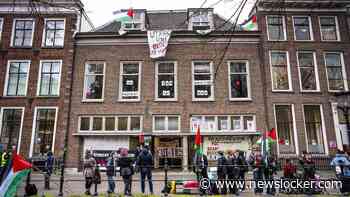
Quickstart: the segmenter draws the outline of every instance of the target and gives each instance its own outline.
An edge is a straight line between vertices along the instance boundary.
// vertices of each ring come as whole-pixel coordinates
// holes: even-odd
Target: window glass
[[[285,40],[284,23],[284,18],[281,16],[267,16],[268,30],[269,36],[269,40]]]
[[[301,86],[302,90],[312,90],[310,91],[318,90],[316,77],[314,57],[314,53],[312,52],[299,52],[297,53],[298,57],[299,65],[300,78],[301,82]]]
[[[201,128],[203,127],[203,131],[206,132],[214,132],[216,128],[215,123],[216,125],[215,120],[215,116],[205,116],[204,119],[204,123],[202,123]]]
[[[22,114],[23,110],[21,109],[11,109],[5,108],[7,109],[3,109],[2,114],[1,120],[2,120],[0,131],[0,144],[4,149],[8,149],[10,150],[15,146],[17,151],[18,147],[18,144],[20,136],[19,137],[20,133],[22,121]]]
[[[165,126],[166,122],[165,117],[155,117],[155,130],[158,131],[162,131],[166,130],[166,124]]]
[[[243,119],[244,126],[244,130],[250,131],[254,131],[255,129],[255,124],[254,117],[250,116],[244,116]]]
[[[168,99],[175,98],[175,88],[176,84],[175,79],[175,64],[173,63],[158,63],[157,66],[158,71],[157,74],[157,87],[158,85],[157,93],[157,97],[161,99]]]
[[[122,28],[126,30],[141,30],[142,24],[143,20],[142,22],[142,17],[140,16],[144,13],[139,12],[135,12],[134,11],[132,20],[127,20],[122,22]]]
[[[29,62],[10,62],[9,67],[8,77],[7,88],[7,96],[25,96],[26,94],[27,85],[27,81],[29,69]]]
[[[226,116],[219,116],[218,119],[218,130],[228,130],[229,128],[229,124],[228,117]]]
[[[101,117],[93,117],[93,131],[101,131],[102,129],[103,118]]]
[[[285,52],[271,52],[271,60],[272,72],[273,90],[290,90],[291,88],[289,82],[289,75],[287,59],[287,53]]]
[[[168,117],[168,130],[171,131],[178,131],[179,129],[178,122],[179,124],[179,118],[177,117]]]
[[[114,131],[115,129],[115,117],[106,117],[105,120],[105,130],[108,131]]]
[[[288,105],[276,105],[275,108],[276,120],[279,145],[279,149],[280,153],[295,153],[295,152],[294,131],[292,110],[292,106]]]
[[[342,54],[340,53],[325,53],[325,57],[327,72],[328,82],[329,86],[329,90],[343,91],[346,90],[345,85],[346,85],[343,77],[343,71]]]
[[[85,86],[84,99],[103,99],[104,79],[104,64],[102,63],[88,63],[87,65],[86,63],[85,80]]]
[[[321,32],[322,40],[329,41],[334,41],[338,40],[337,27],[337,25],[336,18],[332,16],[321,16],[320,19]]]
[[[118,117],[118,130],[120,131],[124,131],[128,130],[128,117]]]
[[[80,124],[80,130],[85,131],[91,130],[90,129],[90,117],[81,117]]]
[[[49,151],[51,151],[53,144],[53,136],[55,127],[56,109],[47,109],[39,108],[41,109],[37,109],[36,122],[34,141],[33,156],[43,155]]]
[[[324,153],[324,147],[323,134],[322,121],[320,107],[319,105],[305,105],[304,108],[305,125],[307,141],[308,142],[307,147],[308,145],[308,152],[313,153]]]
[[[203,99],[208,100],[213,98],[213,84],[212,79],[213,79],[211,66],[209,62],[194,62],[194,68],[193,75],[194,73],[193,80],[194,78],[193,84],[194,98],[197,99]]]
[[[59,62],[42,62],[41,67],[41,73],[40,80],[39,85],[40,83],[39,91],[39,95],[42,96],[58,96],[59,94],[59,83],[60,77],[61,63]]]
[[[130,128],[131,131],[137,130],[137,131],[141,130],[141,121],[140,117],[131,117],[131,121]]]
[[[139,87],[139,71],[140,73],[139,69],[140,67],[138,63],[123,63],[122,65],[121,78],[122,79],[121,84],[122,85],[121,90],[122,91],[120,95],[121,99],[130,99],[134,100],[140,98]]]
[[[231,62],[230,65],[230,81],[231,91],[230,89],[231,94],[231,98],[248,98],[248,76],[247,63],[245,62]]]
[[[201,30],[210,29],[209,18],[209,13],[206,11],[195,11],[192,15],[192,26],[193,30]]]
[[[231,119],[231,130],[239,130],[243,129],[241,127],[241,117],[239,116],[232,116]]]
[[[14,25],[13,45],[13,46],[18,47],[31,47],[32,45],[33,33],[34,29],[34,21],[32,20],[15,20]]]
[[[293,17],[294,27],[295,35],[295,39],[298,40],[311,40],[311,27],[309,19],[309,17],[305,16],[306,17],[301,17],[297,16],[299,17]]]
[[[46,20],[44,36],[44,46],[49,47],[62,47],[64,44],[64,25],[64,20],[53,20],[49,19],[51,20]]]

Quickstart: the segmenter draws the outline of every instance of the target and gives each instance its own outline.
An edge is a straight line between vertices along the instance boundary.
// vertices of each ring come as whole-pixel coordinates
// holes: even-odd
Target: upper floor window
[[[133,15],[132,20],[122,21],[122,29],[127,30],[142,30],[143,20],[143,14],[145,13],[141,12],[133,12]]]
[[[283,16],[267,16],[267,26],[268,36],[268,40],[286,40],[286,30],[285,21]]]
[[[290,71],[288,52],[284,51],[270,51],[270,64],[271,68],[272,86],[272,90],[275,91],[291,91],[292,89]]]
[[[180,117],[178,116],[162,116],[158,115],[153,117],[153,131],[157,131],[160,132],[164,131],[175,132],[180,130]]]
[[[348,86],[346,73],[345,68],[343,56],[343,53],[339,52],[326,52],[324,55],[326,68],[328,80],[328,89],[331,91],[346,91],[348,90]]]
[[[177,98],[177,77],[176,73],[177,71],[176,66],[176,62],[157,62],[156,65],[156,100],[176,100]]]
[[[0,18],[0,43],[2,41],[2,37],[3,27],[3,20],[4,22],[3,18]]]
[[[16,47],[31,47],[32,45],[34,33],[34,19],[14,19],[13,28],[12,38],[12,42],[11,46]]]
[[[193,100],[202,101],[214,100],[214,94],[213,73],[213,66],[212,62],[206,61],[195,61],[194,63],[193,61],[192,78],[192,96]]]
[[[211,29],[209,17],[209,11],[205,10],[197,11],[196,9],[191,15],[191,20],[192,30],[204,30]]]
[[[46,47],[63,47],[64,43],[65,25],[65,20],[63,19],[45,19],[45,26],[43,40],[43,46]]]
[[[36,93],[40,96],[57,96],[59,95],[60,85],[61,71],[62,61],[58,60],[59,61],[46,61],[46,60],[41,62],[40,69],[38,87],[38,93]]]
[[[12,149],[13,146],[15,146],[17,151],[19,150],[19,146],[20,146],[23,119],[24,111],[24,107],[2,107],[0,113],[0,145],[4,148],[8,148]]]
[[[236,100],[249,99],[250,97],[250,86],[249,71],[248,62],[246,61],[230,61],[229,64],[229,77],[230,83],[229,81],[230,93],[230,99],[232,100]]]
[[[120,72],[120,81],[119,96],[119,100],[126,101],[138,101],[140,100],[140,96],[141,76],[141,62],[123,62],[121,63]]]
[[[105,63],[103,62],[87,62],[85,66],[85,71],[84,88],[84,92],[83,99],[86,101],[99,101],[103,100],[104,94],[104,88],[105,68]]]
[[[30,61],[9,61],[8,66],[5,88],[4,95],[9,96],[26,96],[27,92],[28,77],[29,73]]]
[[[325,147],[326,137],[324,125],[323,121],[322,106],[320,105],[305,105],[303,106],[304,116],[304,120],[306,136],[307,147],[307,151],[310,153],[325,153]]]
[[[320,26],[321,36],[321,40],[326,41],[339,41],[340,39],[337,17],[333,16],[320,16],[319,21],[320,19]]]
[[[299,71],[299,75],[301,91],[319,91],[319,83],[317,67],[316,62],[316,57],[314,52],[304,51],[298,51],[297,53],[298,67]]]
[[[126,131],[141,131],[142,127],[142,117],[140,116],[132,116],[125,115],[121,116],[86,116],[80,117],[80,124],[79,131],[105,132]]]
[[[312,31],[311,18],[308,16],[293,16],[294,33],[295,39],[295,40],[300,41],[304,41],[313,40],[313,35]]]

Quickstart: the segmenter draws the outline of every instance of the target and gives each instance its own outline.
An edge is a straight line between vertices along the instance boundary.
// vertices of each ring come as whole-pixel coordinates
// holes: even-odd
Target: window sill
[[[292,90],[272,90],[272,93],[294,93],[294,91]]]
[[[118,99],[117,102],[124,103],[124,102],[127,103],[134,103],[132,102],[137,103],[142,101],[139,99]]]
[[[321,40],[321,42],[329,43],[333,43],[331,42],[335,43],[339,43],[342,41],[340,40]]]
[[[55,96],[43,96],[37,95],[37,98],[42,99],[49,99],[51,98],[56,99],[61,97],[59,95]]]
[[[84,99],[80,102],[85,103],[103,103],[104,101],[104,99]]]
[[[269,39],[266,41],[271,42],[288,42],[288,40],[269,40]]]
[[[176,99],[157,99],[157,98],[153,100],[156,102],[177,102],[178,101],[177,97]]]
[[[11,49],[34,49],[33,46],[10,46]]]
[[[215,101],[214,97],[213,99],[198,99],[192,98],[192,102],[215,102]]]
[[[350,91],[346,90],[328,90],[329,93],[340,93],[345,92],[343,93],[348,92]]]
[[[0,98],[3,98],[13,99],[18,98],[28,98],[28,96],[9,96],[5,95]]]
[[[315,40],[296,40],[294,39],[295,42],[315,42]]]
[[[64,49],[64,46],[51,47],[47,46],[43,46],[40,48],[45,49]]]
[[[252,102],[252,98],[230,98],[229,101],[234,102]]]
[[[322,92],[320,90],[310,91],[301,90],[300,93],[303,94],[321,94]]]

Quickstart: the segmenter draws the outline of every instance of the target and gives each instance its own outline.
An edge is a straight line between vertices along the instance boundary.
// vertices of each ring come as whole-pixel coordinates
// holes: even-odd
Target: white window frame
[[[43,109],[55,109],[55,121],[54,126],[53,137],[51,149],[52,153],[54,153],[55,147],[56,132],[57,128],[58,112],[59,108],[55,106],[37,106],[34,111],[32,131],[31,141],[29,155],[30,159],[33,155],[35,139],[36,126],[37,120],[36,122],[38,110]]]
[[[121,29],[126,31],[135,30],[142,30],[144,26],[144,13],[142,12],[134,12],[134,15],[138,14],[140,15],[140,19],[135,20],[134,17],[133,17],[131,21],[129,21],[121,22]],[[132,24],[133,26],[132,28],[128,28],[127,29],[126,24]],[[135,29],[134,24],[140,24],[140,28],[136,28]]]
[[[23,126],[25,110],[25,107],[1,107],[0,114],[0,137],[1,135],[2,130],[3,114],[5,109],[13,109],[17,110],[18,109],[22,110],[21,120],[21,124],[18,138],[17,150],[17,154],[21,153],[20,152],[21,142]]]
[[[79,116],[78,119],[79,124],[77,129],[78,133],[118,133],[125,132],[138,133],[142,131],[143,129],[143,116],[141,115],[81,115],[83,116]],[[140,130],[131,130],[131,118],[132,118],[135,117],[140,118]],[[115,129],[106,131],[106,118],[110,118],[113,117],[115,118]],[[102,118],[102,130],[93,130],[93,118]],[[127,118],[127,130],[118,130],[118,118]],[[80,130],[81,126],[81,119],[83,118],[89,118],[89,130]]]
[[[203,27],[208,26],[210,31],[212,28],[213,30],[213,22],[211,21],[212,19],[211,14],[212,16],[212,11],[208,10],[196,10],[192,11],[188,14],[191,16],[190,19],[190,23],[189,23],[190,25],[189,29],[192,30],[193,30],[194,27]],[[199,21],[200,25],[195,25],[193,24],[197,22],[194,22],[193,19],[194,15],[199,13],[200,14],[205,13],[207,14],[208,24],[209,25],[204,25],[201,23],[207,22],[205,21]]]
[[[337,42],[341,41],[341,39],[339,27],[338,17],[336,16],[320,16],[318,17],[319,23],[319,25],[321,37],[321,41],[326,42]],[[337,40],[324,40],[323,37],[321,23],[321,18],[323,18],[324,17],[333,17],[335,19],[336,29]]]
[[[3,93],[4,97],[26,97],[28,92],[27,93],[28,89],[28,84],[30,72],[31,60],[8,60],[7,67],[5,82],[4,92]],[[26,80],[26,84],[25,95],[17,96],[12,96],[14,95],[8,96],[7,94],[9,78],[10,64],[13,62],[24,62],[28,63],[27,76]]]
[[[229,100],[232,101],[250,101],[252,100],[251,95],[251,87],[250,70],[250,65],[248,60],[231,60],[227,62],[228,64],[228,78],[229,96]],[[248,94],[247,97],[243,98],[236,98],[232,97],[231,86],[231,63],[245,63],[246,67],[247,83],[247,90]],[[245,74],[243,73],[238,73],[241,74]],[[236,74],[238,74],[237,72]]]
[[[121,61],[120,63],[119,80],[119,95],[118,100],[122,102],[140,102],[141,100],[141,88],[142,65],[142,61]],[[123,71],[124,73],[123,66],[125,64],[138,64],[139,68],[138,75],[138,98],[134,99],[127,99],[123,98],[122,93],[123,95],[122,87],[123,89]]]
[[[297,51],[296,54],[298,70],[299,78],[300,91],[303,92],[320,92],[320,84],[319,79],[318,68],[316,56],[316,52],[312,51]],[[301,72],[300,67],[299,53],[312,53],[313,56],[315,76],[316,86],[316,90],[304,90],[302,84]]]
[[[271,80],[272,88],[272,92],[292,92],[293,90],[293,86],[292,82],[290,60],[289,55],[289,51],[271,50],[269,52],[270,68]],[[272,56],[271,54],[275,52],[278,53],[285,53],[286,55],[287,69],[289,88],[288,90],[284,90],[276,89],[274,87],[273,70],[272,61]]]
[[[2,37],[4,22],[4,18],[2,17],[0,17],[0,44],[2,41]]]
[[[60,90],[62,71],[62,65],[63,61],[61,60],[40,60],[39,70],[38,79],[37,87],[37,91],[36,93],[38,97],[59,97],[60,95]],[[60,63],[59,72],[58,88],[58,94],[56,95],[40,95],[41,80],[42,74],[42,64],[45,63],[50,63],[53,62],[58,62]]]
[[[64,18],[45,18],[44,21],[43,31],[42,42],[42,47],[53,48],[63,48],[65,43],[66,26],[66,19]],[[46,46],[46,27],[47,21],[51,21],[50,20],[56,21],[59,20],[63,20],[64,26],[63,25],[64,30],[63,39],[62,37],[63,41],[63,45],[61,46],[55,46],[57,45],[51,46]]]
[[[291,108],[292,118],[293,124],[293,134],[295,146],[295,153],[289,154],[285,154],[287,153],[281,154],[280,152],[279,143],[277,143],[277,154],[280,155],[299,155],[299,146],[298,135],[296,127],[295,111],[294,104],[276,103],[278,104],[273,104],[273,110],[274,115],[275,127],[277,131],[276,133],[277,139],[278,140],[279,140],[277,124],[276,110],[276,106],[290,106]]]
[[[152,120],[153,118],[152,131],[155,132],[160,133],[164,132],[169,133],[175,133],[180,132],[181,128],[180,129],[181,121],[181,117],[178,115],[153,115],[153,116]],[[155,130],[155,119],[156,117],[160,117],[165,118],[165,130]],[[174,117],[178,118],[178,130],[171,130],[167,129],[169,128],[169,117]]]
[[[287,41],[287,36],[286,27],[285,16],[279,15],[268,15],[265,17],[266,23],[266,25],[267,29],[266,27],[268,41]],[[282,17],[283,33],[284,39],[278,40],[280,39],[270,39],[269,32],[270,34],[269,29],[268,17]]]
[[[314,41],[314,37],[313,28],[312,21],[310,16],[305,16],[299,15],[297,16],[292,16],[293,30],[294,37],[294,41],[298,41],[307,42]],[[295,29],[296,31],[294,21],[295,18],[299,18],[300,17],[308,17],[309,22],[309,26],[310,40],[300,40],[296,39],[296,34]]]
[[[177,101],[178,97],[178,92],[177,85],[178,87],[177,76],[177,61],[157,61],[156,63],[155,80],[155,101]],[[159,72],[158,74],[159,64],[161,64],[162,63],[173,63],[174,67],[174,74],[173,72],[174,78],[174,98],[159,98],[158,85],[158,80]]]
[[[88,61],[85,63],[84,70],[84,79],[83,84],[84,82],[83,97],[82,102],[103,102],[104,100],[105,85],[106,75],[106,62],[104,61]],[[90,64],[103,64],[104,68],[103,69],[103,81],[102,94],[102,98],[100,99],[90,99],[86,98],[87,85],[86,82],[87,70],[87,66]],[[102,74],[98,74],[96,75],[101,75]],[[93,74],[95,75],[97,74]]]
[[[215,87],[214,80],[213,63],[212,61],[198,60],[194,60],[196,61],[192,61],[192,101],[215,101]],[[196,98],[195,96],[195,92],[194,73],[195,62],[200,62],[209,63],[210,67],[211,85],[211,96],[208,98]]]
[[[327,83],[328,91],[331,92],[341,92],[348,91],[349,89],[347,80],[347,75],[345,67],[344,55],[343,52],[331,51],[325,51],[323,54],[325,68],[326,70]],[[326,58],[326,54],[333,54],[331,53],[336,54],[340,54],[341,61],[342,67],[342,71],[344,87],[344,90],[332,90],[330,89],[328,73],[327,68]]]
[[[11,41],[10,45],[11,47],[20,48],[25,48],[32,47],[33,45],[34,36],[35,28],[35,22],[36,22],[34,18],[14,18],[13,20],[13,24],[11,37]],[[17,20],[31,21],[33,22],[33,26],[30,45],[28,46],[14,46],[15,42],[14,44],[15,33],[16,21],[19,21]]]
[[[320,108],[320,112],[322,124],[321,123],[322,128],[322,132],[324,147],[324,153],[318,153],[315,155],[329,155],[329,151],[328,146],[327,136],[325,124],[323,109],[323,105],[321,104],[302,104],[303,122],[304,122],[303,127],[304,125],[304,131],[306,143],[306,149],[309,154],[308,140],[306,127],[305,114],[305,106],[319,106]]]
[[[332,108],[332,112],[334,127],[336,138],[337,147],[339,150],[343,150],[343,139],[342,131],[339,127],[339,118],[338,107],[338,103],[336,102],[330,102]]]

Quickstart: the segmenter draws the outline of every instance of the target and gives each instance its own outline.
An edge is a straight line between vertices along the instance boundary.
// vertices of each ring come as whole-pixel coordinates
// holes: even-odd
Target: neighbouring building
[[[203,149],[211,161],[215,160],[217,150],[239,149],[249,151],[261,130],[267,129],[266,124],[262,72],[260,58],[260,32],[240,31],[230,22],[213,13],[213,9],[193,9],[185,10],[170,10],[158,11],[134,10],[133,20],[128,22],[112,21],[91,32],[76,34],[76,51],[70,124],[69,151],[68,167],[75,168],[81,167],[86,151],[92,151],[96,157],[103,158],[109,152],[124,147],[135,150],[139,143],[138,137],[142,131],[154,154],[156,167],[162,166],[167,157],[171,166],[186,169],[192,163],[194,152],[194,138],[196,127],[200,124],[203,137]],[[172,30],[165,58],[151,59],[147,37],[147,30],[168,30]],[[99,160],[103,166],[103,160]]]
[[[63,152],[64,137],[67,130],[69,101],[71,89],[73,57],[74,53],[73,42],[73,35],[78,32],[89,30],[92,26],[84,12],[83,5],[80,1],[63,0],[57,1],[23,1],[1,0],[0,5],[0,120],[0,144],[2,149],[15,149],[24,156],[33,159],[42,157],[49,151],[53,151],[57,157],[61,157]]]

